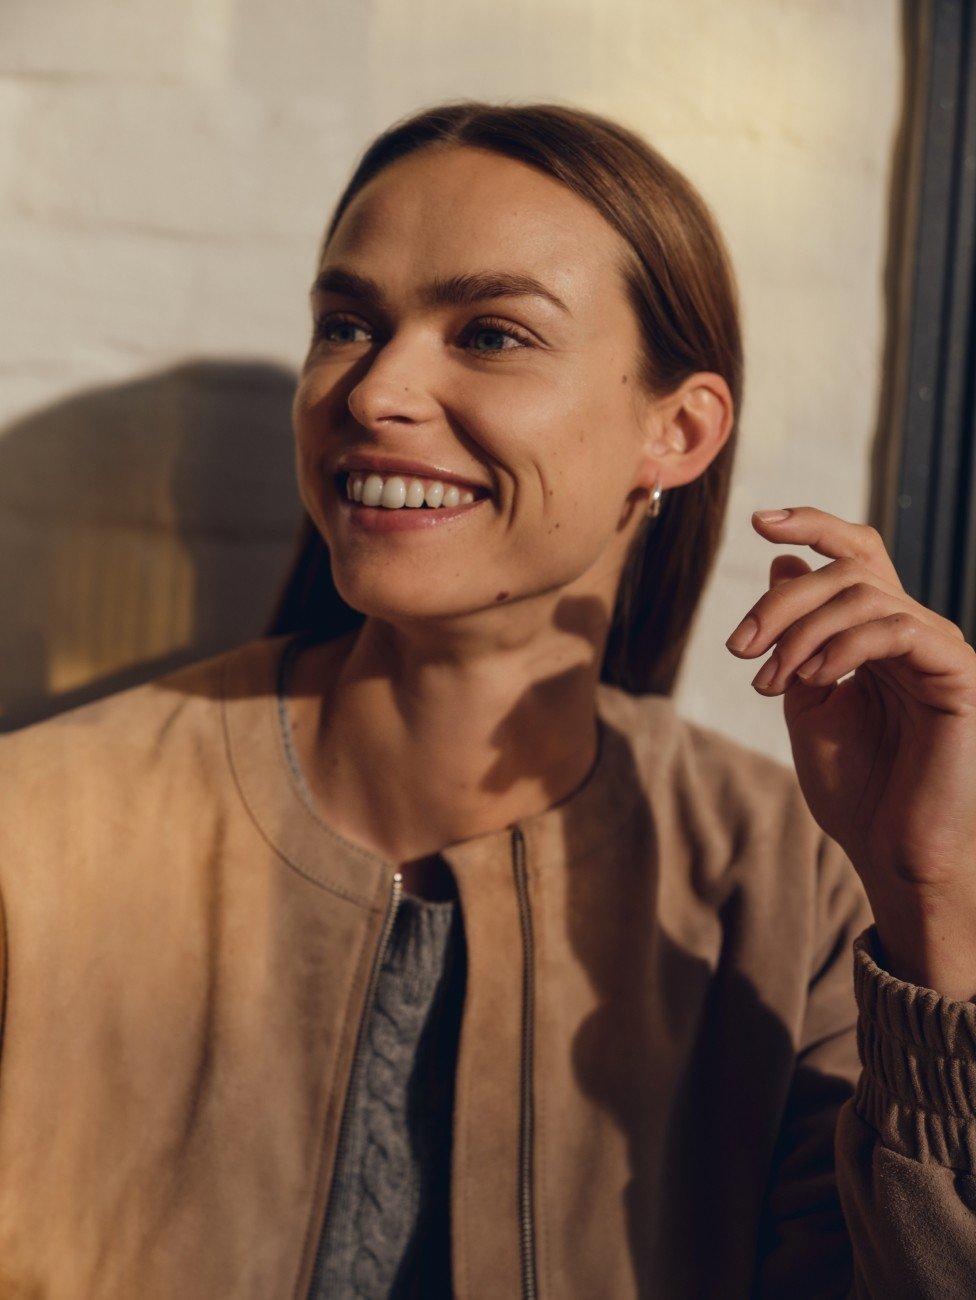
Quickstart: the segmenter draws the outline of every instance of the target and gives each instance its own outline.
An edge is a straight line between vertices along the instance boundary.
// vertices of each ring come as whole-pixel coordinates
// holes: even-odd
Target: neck
[[[596,689],[606,630],[562,632],[552,625],[516,636],[510,628],[491,644],[427,627],[416,631],[369,618],[357,632],[306,650],[295,663],[289,704],[296,749],[307,782],[325,820],[344,836],[399,863],[435,853],[449,843],[496,830],[553,806],[585,782],[597,756]]]

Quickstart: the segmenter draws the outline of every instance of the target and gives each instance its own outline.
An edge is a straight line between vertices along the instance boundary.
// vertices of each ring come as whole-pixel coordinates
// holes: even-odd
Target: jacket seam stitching
[[[298,633],[286,646],[279,661],[274,698],[270,701],[275,711],[276,752],[294,792],[312,819],[336,847],[379,865],[387,871],[394,865],[389,859],[346,838],[322,817],[315,805],[313,796],[299,764],[293,745],[293,734],[287,711],[286,691],[293,660],[307,633]]]
[[[315,1196],[320,1187],[326,1154],[326,1135],[329,1129],[329,1124],[338,1103],[337,1081],[339,1077],[340,1052],[336,1052],[333,1068],[330,1074],[330,1096],[321,1123],[311,1203],[308,1209],[300,1259],[293,1289],[294,1300],[301,1300],[299,1289],[303,1263],[309,1250],[313,1249],[312,1268],[314,1273],[319,1241],[312,1242],[312,1230],[315,1213]],[[362,942],[357,962],[357,980],[352,987],[356,988],[362,981],[363,970],[369,951],[368,932]],[[355,1062],[355,1046],[358,1035],[354,1032],[347,1081],[347,1090],[351,1083],[351,1072]],[[343,1028],[349,1028],[351,996],[347,1001],[347,1008]],[[326,1189],[323,1213],[327,1213],[329,1189]],[[344,1098],[338,1121],[340,1127],[345,1102]],[[334,1150],[334,1157],[338,1157],[338,1151]],[[333,1167],[333,1179],[337,1170]]]
[[[470,1051],[459,1055],[457,1115],[464,1117],[465,1122],[457,1127],[456,1139],[457,1143],[456,1161],[458,1170],[466,1168],[468,1149],[468,1124],[467,1117],[470,1113]],[[470,1295],[470,1263],[466,1249],[467,1235],[470,1229],[469,1178],[464,1177],[462,1181],[463,1191],[462,1203],[463,1217],[463,1227],[458,1236],[458,1254],[459,1270],[463,1277],[463,1295]],[[465,1035],[464,1024],[465,1016],[462,1010],[462,1024],[461,1041],[465,1041],[470,1033],[470,1018],[468,1018],[468,1031]]]
[[[302,878],[338,897],[367,908],[372,912],[378,911],[376,904],[369,898],[318,878],[296,863],[277,846],[268,836],[246,797],[234,759],[233,746],[230,733],[226,699],[226,678],[230,665],[225,661],[221,673],[220,709],[225,748],[225,754],[235,790],[250,821],[261,838],[275,854],[278,859]]]
[[[538,1117],[536,1131],[539,1174],[538,1185],[546,1194],[535,1197],[540,1251],[540,1258],[543,1262],[542,1275],[539,1280],[540,1293],[545,1294],[552,1273],[549,1252],[548,1220],[543,1211],[544,1207],[548,1202],[549,1181],[546,1144],[545,1139],[548,1115],[543,1100],[544,1092],[542,1088],[536,1089],[535,1080],[539,1077],[538,1062],[538,1047],[542,1037],[539,1033],[539,1012],[540,1002],[537,998],[532,1010],[536,1022],[533,1028],[533,1040],[535,1047],[533,1066],[534,1070],[533,1089]],[[534,928],[536,937],[536,974],[542,963],[547,940],[543,920],[546,914],[542,873],[534,872],[537,897],[539,901]],[[536,979],[536,989],[540,985]]]

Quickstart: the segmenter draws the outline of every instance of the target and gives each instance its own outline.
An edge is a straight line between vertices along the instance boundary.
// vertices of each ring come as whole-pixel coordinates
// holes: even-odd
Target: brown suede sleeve
[[[873,920],[861,883],[841,848],[826,835],[821,845],[818,932],[822,965],[812,973],[803,1035],[760,1240],[755,1295],[765,1297],[850,1297],[856,1300],[917,1300],[976,1295],[976,1006],[897,979],[878,965]]]
[[[851,977],[851,953],[855,939],[872,920],[871,909],[859,878],[841,846],[824,834],[819,843],[815,940],[806,1002],[791,1091],[782,1123],[759,1237],[754,1295],[764,1300],[845,1297],[851,1293],[852,1275],[851,1243],[835,1177],[835,1133],[839,1112],[852,1096],[860,1071],[857,1043],[857,1011]]]
[[[854,1096],[841,1110],[836,1135],[837,1180],[853,1246],[856,1297],[976,1297],[976,1005],[947,998],[935,991],[897,979],[877,964],[873,925],[857,938],[854,947],[854,980],[858,1011],[858,1040],[863,1069]]]

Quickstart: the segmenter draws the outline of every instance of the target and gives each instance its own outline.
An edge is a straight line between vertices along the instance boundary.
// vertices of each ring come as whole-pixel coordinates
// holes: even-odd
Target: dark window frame
[[[892,181],[892,224],[888,271],[888,341],[878,443],[887,455],[880,509],[875,511],[903,586],[914,598],[959,624],[970,643],[976,640],[976,275],[976,6],[969,0],[907,0],[902,14],[905,57],[905,104]]]

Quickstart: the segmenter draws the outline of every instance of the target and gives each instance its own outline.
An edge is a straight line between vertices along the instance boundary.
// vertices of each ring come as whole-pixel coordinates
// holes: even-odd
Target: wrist
[[[897,979],[931,989],[950,999],[976,1003],[976,889],[945,891],[939,888],[912,886],[909,890],[898,886],[885,890],[882,896],[869,897],[874,915],[878,964]]]

